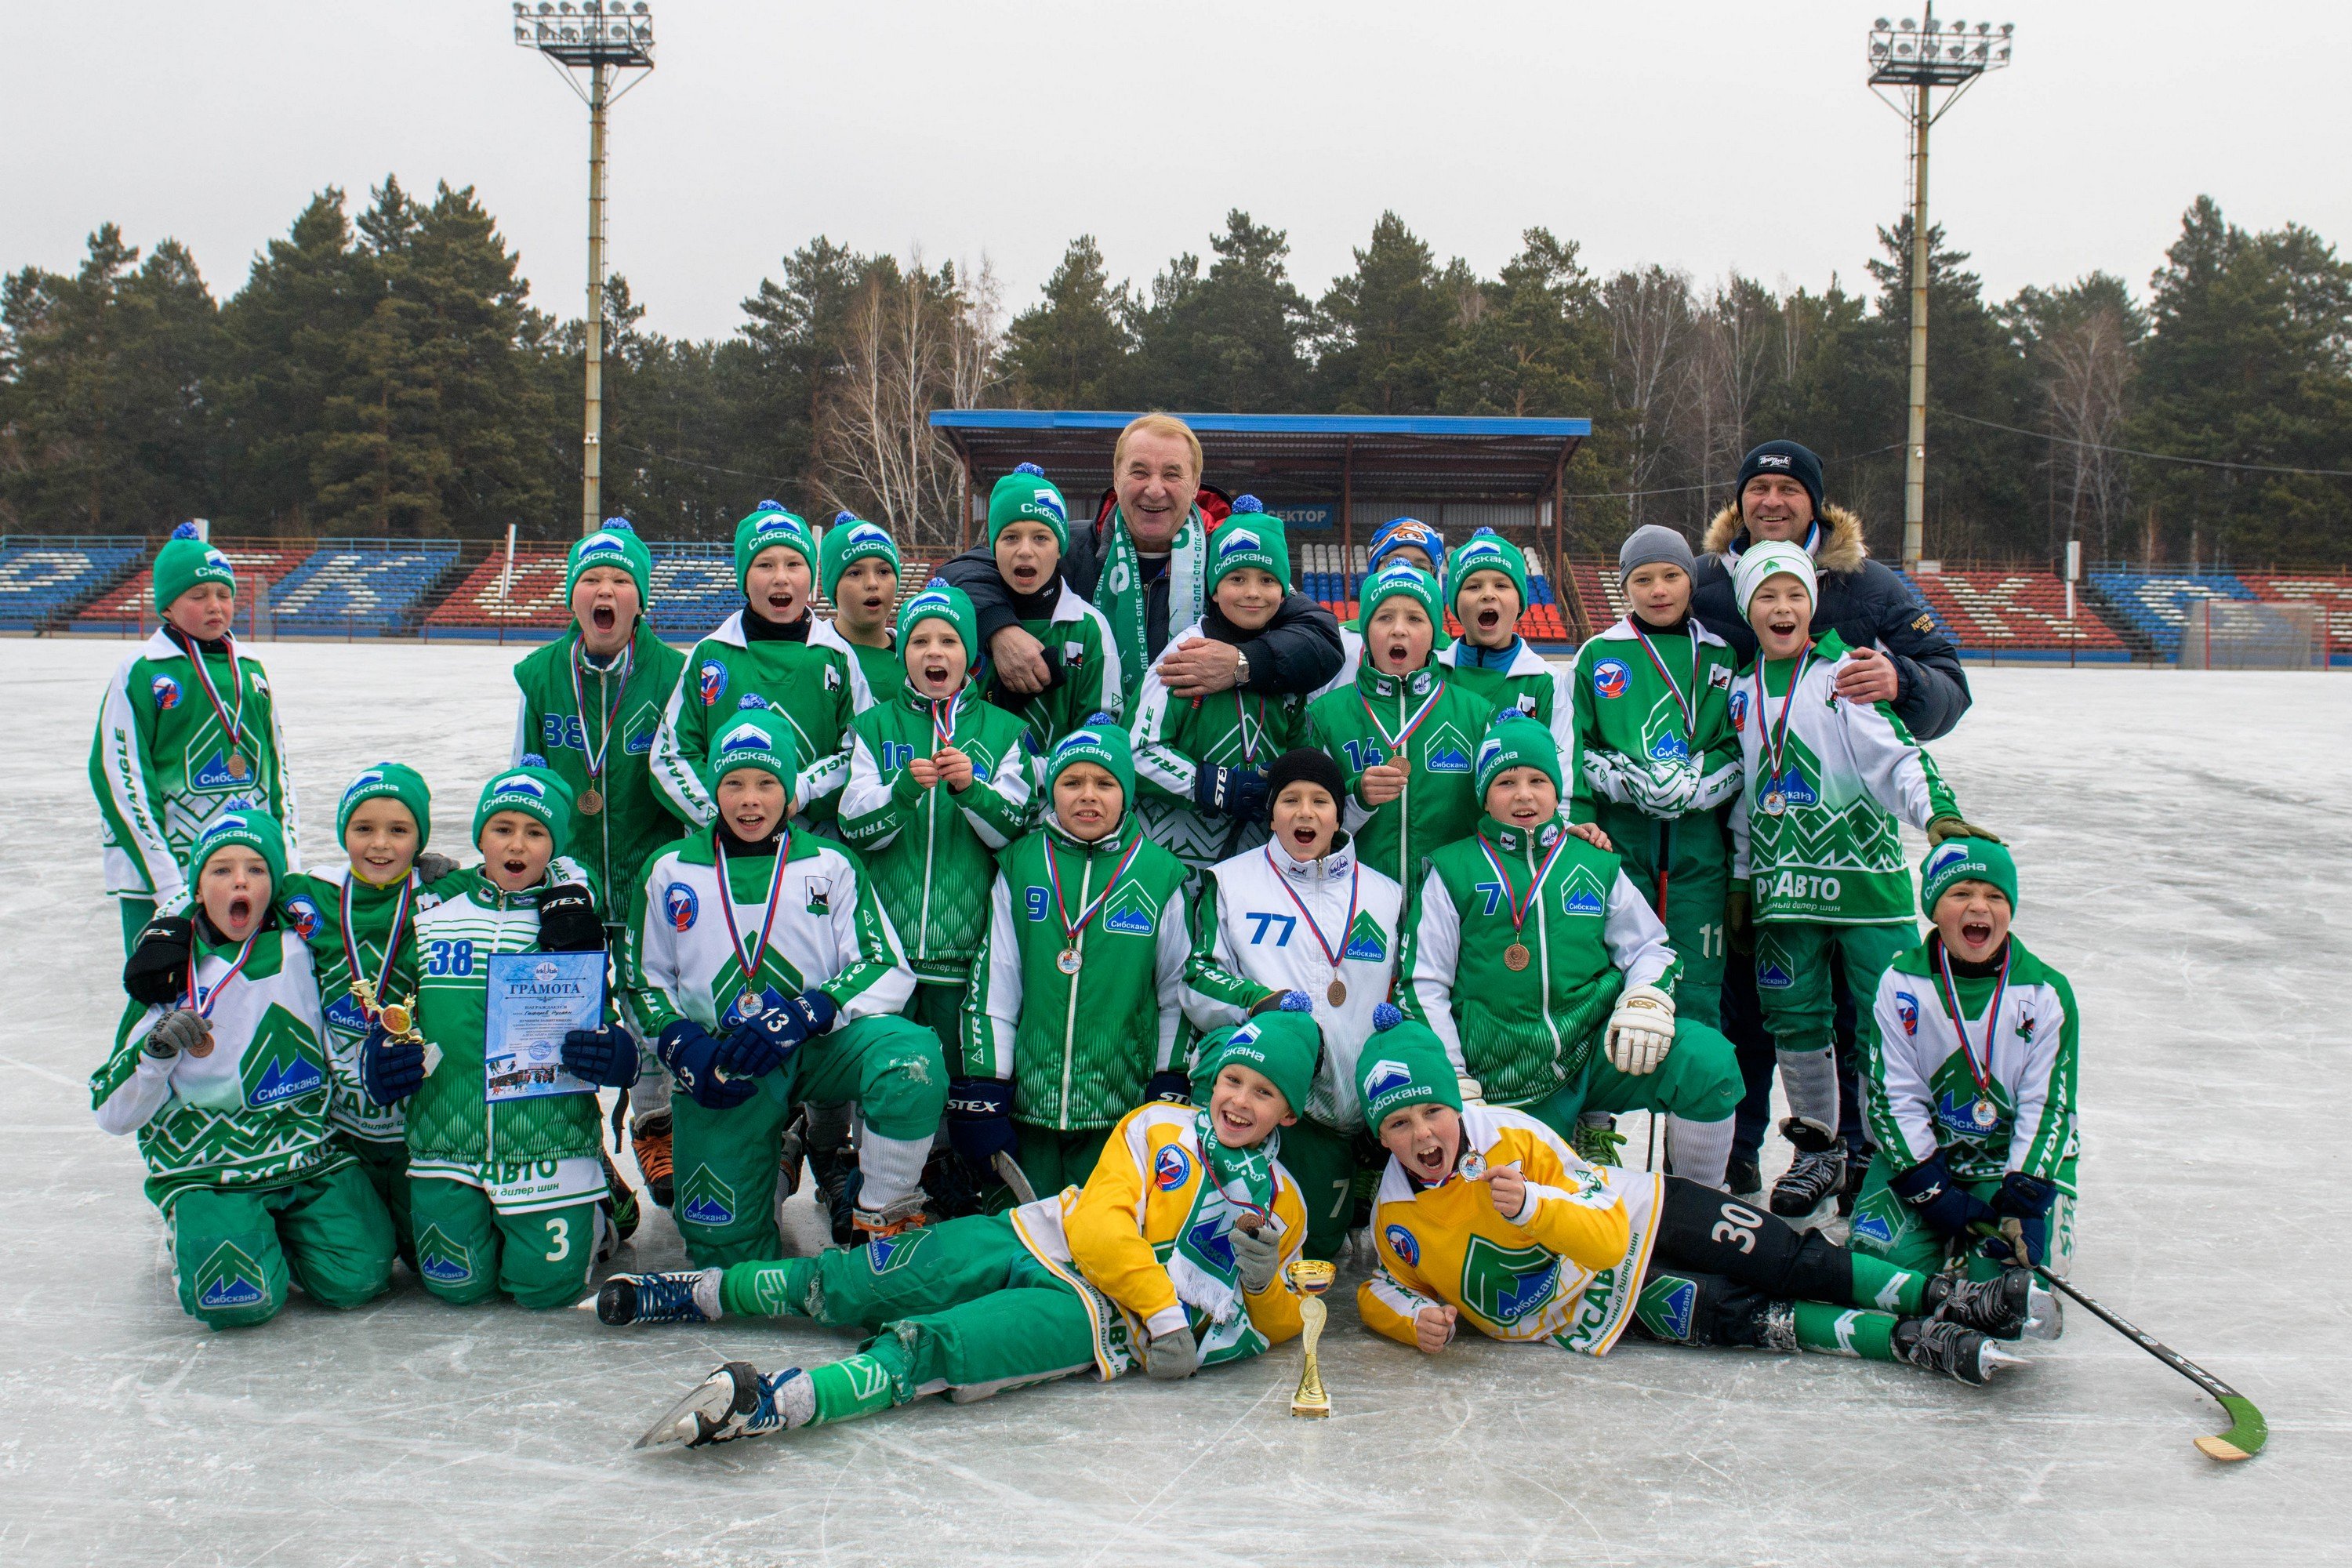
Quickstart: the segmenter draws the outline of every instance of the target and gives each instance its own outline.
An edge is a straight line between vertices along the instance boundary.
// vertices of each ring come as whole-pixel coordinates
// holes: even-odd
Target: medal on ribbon
[[[236,695],[234,709],[224,702],[206,667],[201,649],[189,640],[174,633],[193,668],[198,683],[228,740],[224,765],[232,779],[241,783],[250,775],[252,764],[244,753],[246,740],[242,721],[246,693],[233,636],[226,635],[222,639],[231,675],[231,684]]]
[[[964,689],[960,689],[948,702],[943,716],[940,702],[936,700],[929,701],[929,715],[934,742],[934,757],[940,750],[953,747],[952,736],[958,722]]]
[[[1981,1063],[1970,1042],[1968,1019],[1960,1005],[1955,979],[1945,945],[1939,939],[1936,943],[1938,984],[1944,1006],[1958,1037],[1961,1053],[1979,1091],[1970,1114],[1979,1130],[1989,1131],[1997,1124],[1999,1114],[1991,1073],[1991,1061],[2000,1010],[2010,973],[2010,956],[2006,951],[1986,1016]]]
[[[208,993],[200,991],[197,977],[197,952],[194,943],[191,944],[184,987],[187,1006],[208,1023],[218,1000],[247,966],[262,931],[257,924],[255,931],[245,939],[233,963]],[[189,1048],[187,1054],[200,1058],[210,1055],[215,1045],[208,1029],[203,1044]]]
[[[1310,930],[1334,973],[1326,992],[1327,999],[1334,1007],[1344,1004],[1348,991],[1339,973],[1347,944],[1356,919],[1359,905],[1360,861],[1352,865],[1349,906],[1340,925],[1337,943],[1326,941],[1313,914],[1292,889],[1273,856],[1270,844],[1263,849],[1270,871]]]
[[[1701,648],[1696,631],[1690,633],[1691,665],[1688,688],[1677,682],[1644,629],[1639,616],[1628,616],[1633,632],[1652,665],[1667,687],[1683,722],[1682,737],[1686,753],[1696,736],[1696,716],[1701,692]]]
[[[782,1005],[782,997],[772,994],[760,980],[761,966],[780,911],[790,836],[778,844],[761,924],[748,948],[733,911],[734,900],[725,849],[714,832],[714,855],[718,879],[718,901],[733,952],[738,959],[743,984],[728,1011],[733,1023],[757,1019],[771,1005]]]
[[[1065,942],[1056,958],[1056,967],[1064,975],[1076,976],[1082,964],[1079,943],[1083,928],[1101,909],[1139,850],[1145,837],[1139,831],[1103,887],[1080,910],[1075,920],[1069,915],[1063,895],[1056,859],[1050,841],[1044,847],[1046,868],[1054,898],[1055,913],[1065,931]]]
[[[1766,815],[1778,817],[1787,809],[1787,798],[1783,788],[1787,736],[1794,699],[1813,658],[1813,646],[1809,642],[1798,658],[1776,721],[1767,722],[1767,694],[1763,658],[1759,656],[1756,669],[1756,711],[1759,726],[1759,744],[1766,763],[1765,786],[1759,804]]]
[[[362,950],[354,931],[353,883],[356,878],[346,876],[340,897],[341,937],[347,963],[351,994],[359,1002],[363,1017],[373,1024],[385,1009],[378,1000],[383,988],[389,980],[391,966],[410,916],[414,881],[404,877],[382,954],[382,971],[372,978],[365,972]],[[388,1031],[396,1035],[405,1033],[405,1025],[394,1027],[388,1024]]]
[[[1443,682],[1433,679],[1429,695],[1403,723],[1402,728],[1393,734],[1389,731],[1360,689],[1358,694],[1360,705],[1388,749],[1388,760],[1401,766],[1411,765],[1405,744],[1425,720],[1445,690]],[[1401,683],[1399,700],[1401,717],[1403,717],[1404,689]]]
[[[1482,832],[1475,835],[1482,851],[1501,883],[1513,929],[1513,940],[1503,953],[1505,965],[1515,973],[1525,971],[1532,961],[1532,955],[1521,938],[1522,929],[1539,889],[1571,835],[1560,830],[1524,896],[1515,892],[1508,871],[1496,851]]]
[[[585,734],[582,735],[587,782],[574,799],[580,814],[592,816],[602,812],[605,797],[602,786],[609,748],[633,669],[634,646],[624,647],[617,666],[618,684],[615,688],[611,678],[615,671],[599,671],[603,691],[610,693],[602,704],[603,721],[599,738],[592,749]],[[576,712],[584,727],[588,716],[580,675],[584,645],[578,645],[568,669]]]

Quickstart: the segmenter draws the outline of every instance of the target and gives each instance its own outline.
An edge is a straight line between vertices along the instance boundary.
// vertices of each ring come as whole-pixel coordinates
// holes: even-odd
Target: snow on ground
[[[2084,1199],[2076,1280],[2260,1402],[2275,1433],[2267,1456],[2222,1468],[2189,1442],[2224,1425],[2210,1402],[2084,1313],[2009,1382],[1977,1392],[1900,1366],[1628,1344],[1602,1361],[1472,1342],[1429,1361],[1361,1331],[1344,1280],[1322,1353],[1337,1411],[1323,1424],[1287,1417],[1296,1349],[1178,1385],[1070,1382],[956,1409],[936,1400],[846,1427],[697,1454],[631,1455],[626,1444],[665,1405],[723,1358],[775,1365],[839,1352],[845,1341],[807,1326],[601,1331],[591,1314],[439,1306],[404,1275],[392,1296],[344,1315],[297,1300],[268,1327],[215,1336],[179,1314],[134,1146],[92,1126],[84,1079],[104,1053],[119,1009],[117,917],[100,896],[85,755],[100,684],[129,644],[9,640],[0,705],[0,1562],[555,1563],[1914,1563],[2028,1556],[2055,1562],[2336,1562],[2352,1458],[2342,1139],[2352,1083],[2339,1008],[2352,864],[2352,688],[2326,676],[1977,670],[1978,709],[1935,751],[1973,818],[2011,835],[2024,865],[2021,932],[2073,976],[2084,1011]],[[509,751],[512,648],[284,645],[262,647],[285,710],[310,857],[331,856],[333,795],[359,766],[390,754],[417,763],[436,787],[436,845],[461,846],[475,788]],[[676,1232],[655,1212],[634,1247],[639,1267],[678,1263]]]

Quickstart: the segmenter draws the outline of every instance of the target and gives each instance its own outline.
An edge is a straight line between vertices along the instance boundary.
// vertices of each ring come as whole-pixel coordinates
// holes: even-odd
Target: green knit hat
[[[966,593],[936,576],[900,607],[897,623],[896,642],[903,662],[910,634],[917,624],[925,619],[939,619],[950,624],[961,640],[967,655],[967,670],[978,663],[982,654],[974,609]]]
[[[1223,1066],[1234,1063],[1255,1070],[1274,1083],[1293,1114],[1303,1114],[1322,1047],[1320,1029],[1310,1012],[1275,1011],[1265,1012],[1239,1026],[1215,1031],[1202,1042],[1192,1079],[1204,1095]]]
[[[734,565],[740,591],[748,594],[748,567],[765,550],[780,545],[800,553],[814,571],[818,553],[804,520],[772,500],[763,500],[759,507],[738,523],[734,540]]]
[[[165,612],[181,595],[204,583],[217,583],[236,590],[235,571],[227,557],[201,536],[194,522],[184,522],[176,526],[158,553],[153,569],[152,599],[157,612]]]
[[[544,766],[526,765],[499,772],[487,783],[480,793],[472,823],[471,837],[478,848],[488,817],[501,811],[518,811],[539,821],[549,832],[552,845],[550,858],[564,854],[574,808],[573,790],[563,779]]]
[[[1002,531],[1014,521],[1025,520],[1043,523],[1052,531],[1063,553],[1067,553],[1069,540],[1068,511],[1063,494],[1036,464],[1024,462],[996,482],[992,491],[988,517],[988,534],[992,548]]]
[[[395,800],[408,811],[417,830],[417,847],[420,852],[427,846],[431,825],[429,788],[417,771],[398,763],[382,762],[363,771],[346,787],[338,805],[335,822],[337,841],[341,842],[347,831],[349,821],[359,805],[371,799],[388,798]]]
[[[1076,762],[1094,763],[1109,772],[1121,788],[1124,805],[1130,810],[1135,804],[1135,777],[1130,737],[1114,717],[1098,711],[1082,727],[1073,731],[1054,747],[1047,760],[1045,783],[1048,796],[1060,773]]]
[[[2006,847],[1986,839],[1964,837],[1947,839],[1929,852],[1921,868],[1921,907],[1924,914],[1932,921],[1937,901],[1951,885],[1963,879],[1988,882],[2001,890],[2014,911],[2019,900],[2018,879],[2013,857]]]
[[[840,511],[820,542],[818,568],[821,592],[825,598],[833,600],[839,580],[849,565],[859,559],[879,559],[887,562],[895,577],[903,571],[898,547],[886,528],[847,511]]]
[[[1234,499],[1230,517],[1214,530],[1210,538],[1209,591],[1213,594],[1223,578],[1234,571],[1254,567],[1268,572],[1286,591],[1291,582],[1291,564],[1282,520],[1265,512],[1255,496],[1244,495]]]
[[[790,725],[780,716],[756,711],[742,713],[719,730],[711,742],[705,770],[712,789],[730,773],[748,768],[766,772],[782,783],[789,797],[794,794],[797,775],[796,744]]]
[[[1412,598],[1422,606],[1434,628],[1443,629],[1444,620],[1436,579],[1408,562],[1392,557],[1380,571],[1365,580],[1360,588],[1359,625],[1368,630],[1378,605],[1387,598],[1402,595]]]
[[[1523,615],[1529,605],[1528,574],[1525,555],[1518,546],[1487,528],[1480,527],[1470,538],[1449,553],[1445,565],[1448,608],[1454,608],[1463,586],[1472,574],[1481,571],[1501,571],[1511,579],[1517,595],[1520,610]]]
[[[262,856],[271,879],[272,899],[285,880],[285,831],[278,818],[255,807],[226,812],[215,818],[196,838],[189,849],[185,869],[191,889],[199,882],[205,862],[221,848],[236,846],[251,848]]]
[[[1559,792],[1564,792],[1558,744],[1549,730],[1540,722],[1514,710],[1496,719],[1483,738],[1476,753],[1474,771],[1475,791],[1481,804],[1492,783],[1503,771],[1518,766],[1533,766],[1543,772]]]
[[[1377,1136],[1382,1120],[1399,1110],[1430,1101],[1458,1111],[1463,1108],[1458,1076],[1439,1038],[1425,1024],[1409,1020],[1396,1007],[1383,1002],[1374,1008],[1372,1036],[1364,1043],[1358,1069],[1358,1084],[1367,1126]]]
[[[568,553],[564,586],[564,597],[568,605],[584,572],[594,566],[616,567],[629,574],[640,595],[641,612],[650,606],[650,552],[625,518],[607,519],[601,528],[572,544]]]

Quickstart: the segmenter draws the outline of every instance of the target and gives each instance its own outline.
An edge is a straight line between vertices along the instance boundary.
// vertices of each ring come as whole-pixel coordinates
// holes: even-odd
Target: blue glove
[[[600,1087],[628,1088],[635,1084],[640,1073],[636,1040],[625,1029],[615,1025],[594,1030],[574,1029],[567,1033],[561,1053],[562,1067],[575,1077]]]
[[[424,1082],[425,1051],[422,1041],[399,1042],[393,1039],[380,1020],[373,1024],[360,1050],[359,1067],[362,1090],[377,1107],[391,1107],[414,1095]]]
[[[1265,819],[1269,789],[1265,775],[1253,768],[1228,769],[1223,794],[1223,808],[1228,815],[1243,823],[1255,823]]]
[[[1193,1104],[1192,1083],[1189,1075],[1180,1069],[1171,1068],[1156,1072],[1148,1082],[1144,1098],[1144,1103]]]
[[[1965,1234],[1972,1224],[1995,1222],[1995,1211],[1952,1177],[1940,1153],[1892,1178],[1888,1185],[1909,1205],[1921,1223],[1936,1232],[1947,1236]]]
[[[2049,1215],[2057,1194],[2053,1184],[2019,1172],[2006,1173],[1990,1208],[2000,1220],[2017,1218],[2031,1262],[2041,1264],[2047,1260]],[[1985,1257],[2005,1264],[2014,1264],[2014,1253],[2005,1238],[1985,1240],[1980,1249]]]
[[[1018,1139],[1010,1116],[1013,1087],[1009,1081],[991,1079],[959,1079],[951,1080],[947,1106],[949,1137],[955,1152],[978,1172],[992,1172],[994,1155],[1017,1153]]]
[[[742,1021],[719,1042],[718,1062],[731,1077],[751,1079],[774,1071],[783,1064],[790,1053],[786,1046],[778,1043],[762,1026],[767,1020],[780,1016],[782,1009],[769,1009],[759,1017]]]
[[[722,1079],[718,1075],[719,1043],[692,1019],[679,1018],[663,1030],[656,1046],[656,1057],[671,1073],[677,1086],[698,1105],[709,1110],[727,1110],[741,1104],[756,1092],[754,1084],[747,1079]]]

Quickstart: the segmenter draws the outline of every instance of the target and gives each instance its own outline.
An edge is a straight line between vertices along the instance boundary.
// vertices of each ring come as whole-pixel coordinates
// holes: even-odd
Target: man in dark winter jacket
[[[1815,637],[1833,629],[1853,652],[1837,684],[1840,694],[1853,701],[1887,701],[1916,741],[1930,742],[1953,729],[1972,700],[1958,652],[1915,592],[1895,571],[1867,555],[1860,518],[1846,509],[1824,503],[1821,460],[1811,449],[1792,441],[1774,440],[1755,447],[1741,461],[1734,500],[1706,528],[1694,574],[1692,613],[1707,629],[1728,641],[1743,663],[1756,652],[1754,633],[1735,605],[1731,571],[1739,554],[1752,543],[1780,540],[1801,544],[1816,562],[1819,588],[1811,622]],[[1774,1041],[1762,1026],[1753,963],[1737,953],[1727,968],[1721,1004],[1722,1030],[1737,1048],[1748,1092],[1738,1110],[1728,1184],[1737,1194],[1760,1189],[1759,1153],[1775,1062]],[[1837,987],[1836,1034],[1843,1141],[1848,1144],[1848,1182],[1839,1205],[1849,1212],[1869,1154],[1860,1118],[1855,1067],[1855,1000]]]
[[[1169,650],[1169,635],[1198,620],[1207,595],[1207,536],[1229,510],[1224,497],[1202,487],[1201,447],[1191,429],[1170,415],[1145,415],[1123,429],[1114,451],[1114,492],[1089,526],[1073,526],[1060,567],[1064,582],[1106,616],[1118,647],[1128,709],[1133,710],[1146,669],[1158,660],[1162,679],[1174,696],[1192,700],[1236,688],[1264,694],[1314,692],[1338,672],[1343,655],[1336,617],[1316,603],[1292,591],[1258,637],[1238,646],[1197,638]],[[1055,678],[1039,641],[1017,623],[1022,617],[990,547],[983,545],[946,563],[941,574],[972,600],[982,640],[1002,682],[1015,692],[1034,693]]]
[[[1816,637],[1833,628],[1853,652],[1853,661],[1841,677],[1839,693],[1854,701],[1889,701],[1916,741],[1928,742],[1951,731],[1972,700],[1956,647],[1937,626],[1924,603],[1893,569],[1867,555],[1860,518],[1843,507],[1824,504],[1821,461],[1814,453],[1795,442],[1775,439],[1754,447],[1741,462],[1735,501],[1717,515],[1705,532],[1695,574],[1692,613],[1711,631],[1727,640],[1742,662],[1755,655],[1755,637],[1735,605],[1730,574],[1739,553],[1754,542],[1786,541],[1804,545],[1815,561],[1820,584],[1811,626]]]

